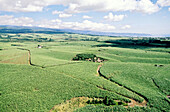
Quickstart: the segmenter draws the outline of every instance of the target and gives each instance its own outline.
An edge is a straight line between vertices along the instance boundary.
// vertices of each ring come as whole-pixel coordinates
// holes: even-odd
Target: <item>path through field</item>
[[[146,102],[147,99],[139,94],[140,93],[135,92],[136,94],[145,99],[144,100],[142,103],[140,103],[131,98],[124,96],[125,97],[131,100],[131,101],[132,102],[127,104],[129,105],[124,107],[132,107],[136,106],[145,107],[147,104],[147,100]],[[108,80],[108,78],[101,74],[100,70],[103,65],[104,64],[100,64],[97,69],[97,73],[99,77],[100,76]],[[130,90],[128,91],[134,92],[134,91],[126,87],[123,88]],[[115,82],[113,82],[119,85],[120,87],[121,85],[119,83]]]

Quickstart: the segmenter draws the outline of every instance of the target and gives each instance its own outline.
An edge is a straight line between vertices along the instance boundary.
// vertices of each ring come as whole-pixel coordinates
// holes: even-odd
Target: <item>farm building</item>
[[[38,45],[37,49],[38,48],[42,48],[43,46],[42,45]]]

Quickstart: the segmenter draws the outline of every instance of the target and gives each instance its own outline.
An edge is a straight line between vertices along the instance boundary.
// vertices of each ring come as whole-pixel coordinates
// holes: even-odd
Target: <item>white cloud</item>
[[[85,20],[81,23],[73,23],[73,29],[80,30],[78,29],[85,30],[98,31],[102,32],[105,31],[103,32],[111,31],[115,30],[115,27],[111,25],[107,24],[93,22],[88,20]]]
[[[54,19],[56,20],[51,20],[51,22],[56,23],[61,23],[63,21],[59,19]]]
[[[111,21],[119,21],[124,20],[122,19],[126,16],[124,15],[114,15],[111,13],[110,13],[106,16],[104,16],[104,19]]]
[[[49,21],[47,20],[45,20],[38,23],[39,28],[40,27],[56,28],[61,29],[67,29],[82,30],[96,31],[105,32],[111,32],[115,30],[115,26],[114,26],[107,24],[94,22],[87,20],[82,21],[84,22],[65,22],[53,20]]]
[[[84,14],[83,19],[91,19],[92,17],[85,15]]]
[[[67,18],[72,16],[72,14],[61,13],[60,15],[59,13],[59,17],[62,18]]]
[[[3,25],[10,25],[27,26],[35,26],[51,28],[66,29],[83,30],[97,31],[104,32],[111,32],[115,30],[115,26],[107,24],[94,22],[87,20],[82,21],[84,22],[63,22],[63,21],[59,19],[47,20],[45,19],[41,21],[35,21],[31,18],[27,17],[19,17],[17,18],[12,15],[1,15],[0,18],[0,24]]]
[[[53,15],[58,14],[60,18],[64,18],[71,17],[73,15],[71,14],[65,13],[62,11],[58,11],[56,10],[52,12]]]
[[[150,0],[142,0],[138,2],[136,11],[137,11],[150,14],[156,12],[160,10],[160,9],[157,5],[153,4]]]
[[[32,0],[30,1],[26,0],[28,1],[22,0],[0,0],[0,10],[2,11],[17,12],[31,12],[42,11],[44,6],[46,6],[44,3],[39,0],[39,1]]]
[[[101,11],[105,12],[110,11],[136,11],[144,13],[148,13],[149,14],[159,11],[159,6],[158,8],[157,4],[153,4],[150,0],[139,0],[141,1],[137,0],[82,0],[80,1],[76,0],[70,4],[72,5],[68,4],[69,8],[65,10],[66,12],[71,13],[90,12],[88,11],[98,11],[102,12]]]
[[[167,9],[170,11],[170,8]]]
[[[62,11],[58,11],[56,10],[52,12],[53,15],[58,14],[64,13]]]
[[[10,11],[15,12],[19,11],[28,12],[38,11],[42,11],[44,7],[51,5],[63,5],[68,7],[69,8],[65,10],[65,13],[76,13],[94,11],[100,11],[98,12],[105,11],[103,12],[110,11],[137,11],[145,13],[153,13],[158,11],[159,9],[160,8],[156,5],[158,4],[154,4],[149,0],[109,0],[26,0],[0,0],[0,10],[3,11]],[[169,0],[158,0],[161,1],[168,1],[169,4]],[[158,3],[161,4],[162,4],[162,2]]]
[[[157,3],[159,5],[163,7],[164,6],[170,6],[170,0],[158,0]]]
[[[129,25],[124,25],[126,26],[122,26],[121,29],[128,29],[132,27]]]
[[[14,25],[29,26],[33,26],[31,25],[35,22],[34,21],[32,18],[27,17],[23,17],[15,18],[14,16],[10,15],[1,15],[0,18],[0,24],[3,25]]]

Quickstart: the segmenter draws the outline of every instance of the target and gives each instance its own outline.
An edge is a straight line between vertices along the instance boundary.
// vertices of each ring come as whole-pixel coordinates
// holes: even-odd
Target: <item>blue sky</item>
[[[131,33],[137,33],[160,34],[170,34],[170,0],[26,0],[28,1],[22,0],[0,0],[0,25],[7,25],[30,26],[35,26],[62,29],[88,30],[94,31],[105,32]]]

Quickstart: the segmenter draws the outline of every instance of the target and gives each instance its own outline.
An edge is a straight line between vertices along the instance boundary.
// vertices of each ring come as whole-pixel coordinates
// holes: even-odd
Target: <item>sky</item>
[[[139,33],[156,34],[160,35],[161,34],[170,34],[170,0],[0,0],[0,25],[4,25],[27,26],[34,26],[51,28],[62,29],[87,30],[90,31],[105,32],[128,33]]]

